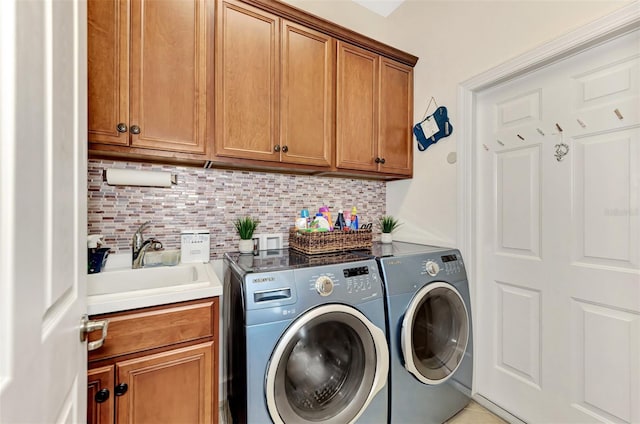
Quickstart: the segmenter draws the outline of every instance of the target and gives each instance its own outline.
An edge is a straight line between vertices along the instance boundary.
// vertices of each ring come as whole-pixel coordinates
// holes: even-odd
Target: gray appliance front
[[[388,407],[387,377],[388,373],[388,353],[383,286],[375,260],[370,260],[338,265],[312,267],[287,271],[250,274],[245,277],[247,399],[247,423],[283,422],[288,423],[347,423],[357,416],[359,424],[376,424],[386,420]],[[332,290],[321,295],[318,291],[318,281],[332,281]]]
[[[278,397],[280,418],[286,423],[322,422],[345,422],[339,418],[330,419],[338,409],[348,414],[369,392],[375,376],[375,349],[371,350],[372,344],[371,337],[365,329],[347,317],[328,317],[330,322],[320,322],[313,328],[307,343],[288,343],[280,360],[272,356],[282,336],[295,320],[280,321],[246,327],[247,359],[247,378],[250,383],[247,388],[247,423],[268,423],[272,421],[266,399],[267,372],[272,358],[279,363],[275,389]],[[387,388],[385,384],[358,419],[358,423],[379,424],[381,417],[387,417]],[[383,298],[358,305],[358,310],[378,328],[385,328],[384,316],[379,313],[384,310]],[[314,352],[342,356],[348,360],[335,357],[327,363],[318,363]],[[315,374],[305,375],[299,367],[305,365],[322,369]],[[286,371],[300,383],[297,389],[281,375]],[[337,382],[333,386],[316,378],[321,375],[337,378]],[[329,339],[327,332],[340,332]],[[349,343],[352,347],[347,352],[345,343]],[[304,319],[303,313],[299,319]]]
[[[472,379],[472,358],[473,346],[469,290],[462,260],[451,265],[441,261],[440,255],[413,255],[405,257],[383,258],[381,262],[387,293],[389,323],[390,377],[392,392],[390,398],[390,423],[417,423],[428,424],[444,422],[469,402]],[[405,344],[414,344],[411,340],[407,341],[406,337],[427,338],[431,346],[425,347],[427,343],[418,342],[412,351],[417,356],[413,361],[421,364],[420,374],[407,371],[406,346],[403,350],[403,324],[407,326],[405,319],[412,303],[419,306],[416,314],[422,314],[419,324],[413,323],[405,329]],[[428,301],[417,297],[427,292],[429,285],[439,286],[441,292],[433,291],[437,295]],[[435,261],[441,271],[434,278],[426,272],[427,261]],[[462,353],[457,337],[466,331],[468,340]],[[442,256],[454,254],[461,258],[459,251],[443,252]],[[447,286],[455,289],[448,291]]]

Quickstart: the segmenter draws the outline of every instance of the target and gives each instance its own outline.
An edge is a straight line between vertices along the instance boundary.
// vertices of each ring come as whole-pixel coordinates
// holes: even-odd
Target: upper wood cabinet
[[[412,132],[413,110],[413,68],[381,56],[380,61],[378,125],[377,139],[378,143],[378,155],[380,159],[379,168],[381,172],[411,176],[413,169],[413,136]]]
[[[335,60],[335,41],[329,36],[285,20],[263,10],[230,0],[221,2],[217,13],[216,122],[215,156],[327,167],[331,166],[333,136],[333,71]]]
[[[88,98],[89,152],[92,157],[106,156],[211,166],[267,169],[322,174],[351,175],[388,179],[412,177],[413,156],[411,126],[413,117],[413,73],[416,57],[276,0],[88,0]]]
[[[338,42],[336,137],[336,165],[337,169],[371,171],[408,176],[412,175],[413,156],[411,127],[413,116],[413,71],[411,67],[347,43]]]
[[[207,97],[210,93],[209,78],[210,69],[207,51],[212,47],[208,33],[214,0],[88,0],[88,109],[89,140],[94,148],[106,145],[200,154],[205,153],[207,130]]]
[[[282,24],[281,132],[280,141],[283,160],[290,163],[330,166],[332,162],[332,154],[334,123],[334,92],[335,40],[324,34],[284,20]]]

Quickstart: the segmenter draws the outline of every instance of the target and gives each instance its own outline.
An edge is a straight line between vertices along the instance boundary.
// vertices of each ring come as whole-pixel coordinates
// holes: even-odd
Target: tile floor
[[[507,424],[507,422],[492,413],[474,401],[470,401],[472,402],[463,410],[446,422],[445,424]],[[220,424],[231,424],[232,420],[228,414],[228,409],[223,407],[220,411]]]
[[[445,423],[447,424],[506,424],[507,422],[492,413],[474,401],[472,401],[468,406]]]

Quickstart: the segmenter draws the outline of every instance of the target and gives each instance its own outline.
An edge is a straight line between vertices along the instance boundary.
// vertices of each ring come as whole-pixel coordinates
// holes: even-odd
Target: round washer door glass
[[[463,359],[467,345],[469,333],[469,326],[467,310],[464,302],[458,291],[452,285],[442,282],[434,282],[424,287],[415,295],[408,308],[403,321],[401,336],[401,342],[406,368],[419,380],[427,384],[438,384],[444,382],[456,371]]]
[[[359,416],[370,400],[379,368],[379,336],[384,343],[384,334],[358,311],[343,305],[324,305],[304,314],[289,327],[275,348],[267,370],[266,388],[268,408],[274,422],[294,423],[349,423]]]

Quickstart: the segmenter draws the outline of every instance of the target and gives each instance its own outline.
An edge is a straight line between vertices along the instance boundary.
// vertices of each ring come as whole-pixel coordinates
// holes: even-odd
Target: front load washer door
[[[378,391],[386,384],[388,369],[388,350],[384,332],[373,324],[360,312],[349,306],[337,304],[326,304],[304,313],[287,329],[275,347],[268,365],[265,386],[268,410],[274,423],[352,423],[362,414]]]
[[[433,282],[420,289],[409,304],[402,323],[401,336],[402,352],[406,369],[414,375],[420,382],[433,385],[442,383],[452,376],[463,360],[469,337],[469,325],[467,309],[459,292],[450,284],[443,282]]]

